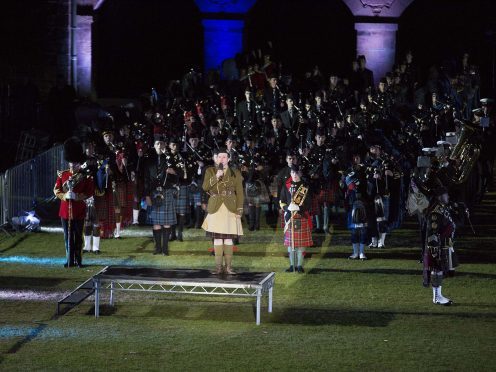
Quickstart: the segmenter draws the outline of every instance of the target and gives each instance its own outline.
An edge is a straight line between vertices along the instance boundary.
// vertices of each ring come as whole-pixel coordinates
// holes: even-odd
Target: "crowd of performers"
[[[79,205],[86,196],[86,218],[70,226],[77,232],[83,231],[84,241],[66,239],[66,245],[77,251],[100,253],[99,238],[119,238],[124,225],[152,224],[156,254],[168,255],[168,242],[175,239],[182,241],[184,228],[204,228],[214,243],[217,273],[232,273],[232,248],[242,234],[241,219],[245,217],[249,231],[260,230],[262,216],[271,227],[281,222],[285,232],[284,245],[288,247],[291,271],[303,272],[303,254],[305,247],[313,246],[312,233],[330,233],[331,224],[346,224],[351,233],[352,255],[348,258],[366,260],[365,247],[385,248],[387,235],[400,225],[406,211],[417,215],[422,238],[422,260],[425,268],[424,285],[433,287],[434,303],[447,304],[452,302],[441,295],[441,279],[457,265],[453,245],[456,224],[467,218],[465,212],[481,199],[491,182],[495,150],[493,100],[478,98],[479,76],[465,54],[459,66],[450,70],[432,69],[427,80],[420,84],[412,53],[408,52],[406,58],[376,84],[363,56],[358,56],[348,77],[331,74],[327,79],[317,68],[299,80],[286,72],[267,55],[260,61],[254,60],[242,70],[240,78],[227,81],[203,76],[192,70],[180,80],[171,82],[164,92],[153,91],[140,106],[110,108],[98,122],[88,126],[82,141],[86,160],[66,159],[79,167],[59,174],[55,192],[62,202],[72,204],[72,216],[81,220]],[[68,188],[66,181],[79,171],[92,176],[92,188],[84,182]],[[67,265],[81,265],[81,254],[68,254]],[[61,219],[68,219],[66,207],[61,207]],[[344,207],[347,221],[339,218]],[[266,213],[262,214],[262,205],[267,205]]]

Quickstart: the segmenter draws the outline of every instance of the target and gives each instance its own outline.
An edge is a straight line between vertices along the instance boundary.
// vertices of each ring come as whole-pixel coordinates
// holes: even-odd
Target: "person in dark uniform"
[[[442,295],[442,287],[443,275],[448,273],[451,269],[457,266],[457,261],[454,250],[453,244],[456,226],[449,206],[449,199],[448,190],[442,186],[435,190],[436,198],[433,203],[429,208],[427,214],[427,249],[425,250],[423,263],[424,267],[423,274],[423,284],[426,288],[431,284],[433,291],[433,303],[446,306],[451,304],[452,300]]]
[[[54,194],[60,201],[59,215],[63,226],[66,255],[66,262],[63,267],[70,267],[75,266],[82,267],[82,261],[83,229],[86,212],[86,205],[84,200],[93,195],[94,191],[94,185],[93,180],[89,174],[83,173],[81,166],[85,159],[81,144],[77,138],[71,138],[64,142],[64,158],[69,164],[69,169],[57,172],[57,177],[54,189]]]
[[[243,135],[244,136],[248,135],[248,133],[259,133],[259,124],[257,114],[257,104],[254,99],[253,101],[251,89],[247,88],[245,90],[245,100],[241,101],[238,105],[237,110],[237,116],[240,128]]]
[[[175,180],[174,177],[179,172],[174,168],[167,161],[165,153],[165,140],[163,136],[157,135],[154,139],[154,144],[155,154],[150,156],[145,167],[145,188],[144,192],[147,205],[150,207],[149,216],[151,222],[153,226],[153,235],[155,242],[155,249],[154,254],[159,254],[168,255],[168,245],[171,229],[171,227],[177,223],[176,212],[176,200],[177,190],[174,185]]]
[[[269,87],[265,89],[264,94],[264,98],[265,104],[270,113],[277,114],[281,112],[282,104],[284,100],[283,98],[283,94],[279,88],[278,84],[278,80],[274,75],[269,78]]]
[[[169,152],[166,158],[167,165],[170,170],[169,173],[170,174],[169,179],[177,188],[177,197],[175,201],[177,217],[177,236],[176,233],[176,227],[172,227],[171,236],[171,240],[175,240],[176,236],[178,241],[183,241],[183,231],[186,218],[186,213],[189,212],[191,194],[189,188],[191,181],[193,169],[191,167],[194,164],[189,164],[190,166],[190,172],[188,177],[188,163],[183,155],[179,151],[179,145],[180,141],[177,138],[173,137],[169,140]]]

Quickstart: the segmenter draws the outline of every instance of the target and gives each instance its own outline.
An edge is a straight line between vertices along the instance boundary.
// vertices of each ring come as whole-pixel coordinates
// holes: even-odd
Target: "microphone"
[[[218,170],[222,170],[223,172],[224,168],[224,167],[222,163],[221,162],[218,166]],[[222,176],[218,179],[222,179],[224,177]]]

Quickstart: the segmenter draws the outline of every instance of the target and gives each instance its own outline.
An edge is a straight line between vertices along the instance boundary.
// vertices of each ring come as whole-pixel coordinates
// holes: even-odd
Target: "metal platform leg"
[[[273,292],[273,287],[270,287],[268,292],[268,312],[271,313],[272,313],[272,308]]]
[[[110,291],[110,306],[113,306],[114,304],[114,283],[112,280],[110,287],[111,288]]]
[[[257,292],[257,296],[256,313],[256,324],[259,325],[260,325],[260,316],[261,302],[261,298],[262,294],[261,293],[261,289],[258,289]]]
[[[99,300],[100,288],[100,284],[99,280],[95,280],[94,282],[95,292],[95,317],[98,318],[99,316],[99,306],[100,302]]]

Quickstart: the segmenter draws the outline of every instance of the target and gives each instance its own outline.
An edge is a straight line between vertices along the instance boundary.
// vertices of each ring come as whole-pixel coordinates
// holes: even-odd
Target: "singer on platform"
[[[243,214],[244,192],[242,183],[243,179],[239,170],[227,167],[230,160],[226,148],[220,148],[215,150],[217,155],[217,167],[211,167],[206,170],[203,184],[203,188],[209,196],[207,208],[208,213],[203,223],[202,228],[206,231],[208,236],[214,239],[214,245],[216,269],[215,274],[222,274],[223,270],[223,256],[225,261],[225,272],[228,274],[235,274],[232,268],[233,240],[243,234],[241,222],[241,217]]]

